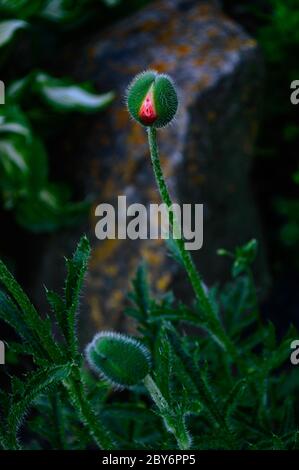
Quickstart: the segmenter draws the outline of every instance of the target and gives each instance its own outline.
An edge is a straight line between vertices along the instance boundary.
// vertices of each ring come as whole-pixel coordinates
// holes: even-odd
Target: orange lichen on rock
[[[177,46],[176,46],[175,50],[179,56],[183,56],[187,55],[192,51],[192,47],[189,45],[185,44],[181,44]]]
[[[141,24],[140,29],[145,32],[156,30],[159,28],[160,24],[158,20],[150,19],[148,19]]]
[[[119,310],[122,303],[124,299],[125,294],[121,290],[117,289],[111,291],[108,301],[109,308],[110,308],[115,311]]]
[[[164,292],[167,290],[171,282],[171,277],[169,273],[166,273],[158,279],[156,283],[156,286],[159,291]]]
[[[116,182],[114,178],[112,172],[111,175],[107,175],[107,178],[105,182],[99,186],[102,200],[107,200],[111,198],[111,195],[115,194],[115,193],[117,190]]]
[[[153,62],[150,66],[149,68],[155,70],[160,73],[168,73],[169,71],[169,64],[166,62]]]
[[[119,266],[116,264],[112,264],[108,263],[110,264],[103,264],[101,267],[101,271],[106,275],[110,277],[114,277],[118,274],[119,270]]]
[[[147,261],[150,266],[161,266],[161,263],[164,258],[164,257],[161,252],[162,251],[157,251],[153,246],[152,248],[147,245],[141,248],[141,256]]]
[[[128,124],[128,115],[127,110],[125,106],[118,108],[114,114],[114,119],[115,125],[117,129],[124,129]]]
[[[212,5],[204,4],[200,4],[202,5],[199,5],[197,10],[199,18],[205,18],[215,12],[215,7],[214,9]]]
[[[87,299],[88,305],[89,303],[91,317],[92,321],[97,329],[102,329],[104,325],[104,321],[103,314],[101,309],[100,300],[98,295],[90,295]]]
[[[144,132],[144,129],[136,122],[131,121],[131,124],[130,129],[127,136],[127,140],[129,148],[132,146],[138,146],[143,144],[146,143],[146,136]]]
[[[231,36],[233,37],[229,37],[225,40],[224,47],[225,51],[234,51],[239,49],[242,45],[242,39],[238,36]]]
[[[100,241],[99,245],[94,248],[90,264],[91,268],[94,268],[98,266],[98,264],[103,262],[110,258],[115,252],[118,249],[122,242],[122,240],[116,239],[109,239],[101,241]]]
[[[138,166],[138,161],[133,158],[128,158],[125,163],[120,167],[119,165],[118,169],[120,170],[120,174],[122,175],[123,181],[127,184],[131,184],[132,180],[136,174]]]

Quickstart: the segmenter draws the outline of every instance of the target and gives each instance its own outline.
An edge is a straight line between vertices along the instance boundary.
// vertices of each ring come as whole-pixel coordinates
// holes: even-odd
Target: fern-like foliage
[[[273,324],[261,318],[251,267],[257,248],[255,240],[231,253],[220,249],[219,254],[231,258],[232,280],[223,286],[209,288],[208,295],[213,308],[235,350],[233,356],[213,340],[213,331],[205,321],[205,315],[197,301],[190,301],[187,306],[170,292],[158,298],[154,298],[149,284],[146,265],[142,263],[138,269],[129,294],[130,305],[125,312],[134,320],[139,332],[138,344],[143,344],[151,355],[150,370],[144,381],[132,386],[124,393],[114,389],[110,382],[100,378],[87,367],[80,352],[76,326],[80,293],[88,263],[90,250],[88,240],[82,237],[72,258],[67,260],[67,275],[63,295],[46,290],[51,312],[50,316],[40,316],[24,292],[4,265],[0,263],[0,319],[8,323],[19,335],[20,341],[9,344],[9,350],[23,364],[29,364],[21,358],[26,355],[32,359],[32,365],[23,377],[11,376],[10,390],[0,390],[0,447],[6,449],[41,449],[46,446],[55,449],[77,449],[97,447],[107,449],[298,449],[298,375],[289,360],[291,341],[299,335],[292,326],[283,338],[278,338]]]

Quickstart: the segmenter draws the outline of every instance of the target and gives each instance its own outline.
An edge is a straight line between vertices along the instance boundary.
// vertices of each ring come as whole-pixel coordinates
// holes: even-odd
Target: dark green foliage
[[[277,210],[284,218],[285,222],[280,231],[281,239],[289,248],[297,249],[299,237],[299,222],[298,213],[299,201],[296,188],[298,181],[297,152],[299,140],[298,123],[298,106],[292,105],[289,98],[291,91],[290,85],[293,80],[298,80],[299,72],[298,61],[293,59],[299,47],[299,19],[298,2],[294,0],[271,0],[272,11],[265,22],[264,26],[260,28],[258,38],[265,54],[272,82],[272,88],[279,92],[274,100],[269,97],[267,104],[268,117],[282,120],[282,124],[280,137],[284,145],[284,154],[288,153],[293,161],[293,172],[289,177],[288,185],[289,189],[288,197],[280,198],[275,203]],[[282,156],[278,148],[277,159]],[[276,141],[271,140],[274,148]],[[299,263],[299,257],[297,252],[297,263]]]
[[[99,4],[102,4],[111,7],[118,5],[121,0],[77,0],[73,2],[69,0],[0,0],[0,12],[5,15],[22,18],[23,19],[29,20],[33,18],[43,19],[47,21],[63,25],[71,24],[87,20],[98,10]]]
[[[271,197],[268,203],[271,210],[276,210],[280,216],[278,220],[280,224],[278,228],[280,240],[287,249],[290,255],[288,261],[298,268],[299,262],[298,242],[299,238],[298,199],[298,154],[299,137],[298,118],[298,105],[291,104],[291,83],[299,78],[299,64],[295,59],[299,46],[299,13],[297,0],[269,0],[265,2],[256,2],[255,6],[248,5],[248,11],[253,13],[257,26],[256,36],[264,56],[266,68],[266,78],[263,109],[264,117],[258,142],[257,155],[259,159],[256,164],[265,166],[264,174],[273,186],[267,191]],[[286,157],[287,164],[281,161],[282,156]]]
[[[299,238],[299,199],[279,198],[276,202],[276,207],[278,211],[284,218],[284,223],[280,231],[280,235],[281,239],[286,246],[293,249],[298,246]],[[298,184],[297,180],[296,182],[297,186]]]
[[[298,272],[299,262],[298,242],[299,238],[298,159],[299,136],[298,115],[298,106],[291,102],[291,94],[298,90],[296,85],[299,75],[299,62],[295,60],[299,47],[299,17],[298,0],[255,0],[240,2],[233,0],[222,0],[223,7],[229,15],[234,17],[257,41],[264,65],[264,76],[260,110],[260,122],[256,150],[256,155],[253,182],[259,197],[259,201],[270,246],[269,250],[274,258],[273,263],[275,271],[288,271],[291,266]]]
[[[56,78],[48,73],[37,69],[40,65],[44,68],[46,63],[44,41],[52,41],[57,45],[52,49],[56,51],[62,48],[63,40],[58,25],[67,24],[76,26],[77,22],[89,18],[82,13],[101,7],[101,3],[90,0],[77,1],[75,9],[74,2],[65,1],[15,0],[10,1],[0,0],[0,61],[8,72],[0,77],[5,83],[5,105],[0,106],[0,177],[1,181],[0,202],[4,210],[13,211],[17,223],[33,232],[49,232],[78,223],[87,212],[91,201],[71,202],[71,193],[67,185],[60,183],[53,183],[49,177],[49,158],[47,150],[48,138],[55,140],[63,125],[66,130],[70,115],[81,113],[94,113],[102,110],[111,103],[114,97],[112,91],[99,95],[90,83],[76,83],[68,78]],[[22,65],[16,60],[14,53],[15,47],[17,56],[22,56]],[[25,44],[24,49],[28,53],[18,49],[23,40]],[[31,53],[35,58],[33,67],[30,57]],[[54,60],[48,57],[49,64]]]
[[[107,383],[91,373],[84,366],[77,346],[76,319],[79,295],[89,255],[89,245],[86,238],[82,238],[73,257],[67,261],[68,273],[63,297],[48,291],[47,296],[54,314],[54,319],[41,319],[27,297],[2,263],[0,271],[0,280],[4,289],[0,296],[0,317],[14,328],[22,340],[20,344],[10,344],[8,348],[20,357],[28,354],[33,358],[34,368],[23,378],[11,377],[11,393],[1,392],[1,412],[0,445],[4,448],[43,448],[44,444],[56,449],[89,448],[95,444],[104,449],[159,449],[187,448],[202,449],[293,449],[298,447],[298,375],[296,369],[289,370],[290,342],[299,335],[292,327],[285,337],[278,341],[273,323],[263,322],[259,316],[250,267],[257,244],[253,241],[231,253],[233,281],[210,292],[228,336],[235,346],[237,357],[226,352],[210,337],[196,304],[187,306],[179,302],[170,293],[159,299],[153,298],[148,284],[145,264],[141,265],[132,284],[133,289],[130,295],[132,305],[127,311],[138,323],[143,339],[123,342],[123,335],[102,333],[99,337],[107,340],[97,352],[113,361],[114,369],[126,382],[117,380],[118,385],[134,385],[137,368],[132,372],[126,361],[130,355],[130,348],[134,347],[132,358],[145,350],[144,343],[153,357],[149,369],[148,353],[144,357],[144,371],[140,376],[138,385],[131,387],[124,397],[120,391],[111,392],[111,374],[99,367],[108,379]],[[51,335],[54,321],[59,325],[63,338],[60,343]],[[24,429],[22,434],[30,436],[25,443],[17,436],[21,425]],[[116,356],[114,345],[112,339],[118,340]],[[35,414],[28,413],[33,406]]]
[[[37,372],[30,374],[24,383],[20,381],[13,382],[14,387],[12,391],[13,393],[13,400],[7,417],[6,432],[6,436],[5,441],[8,448],[18,448],[18,443],[16,438],[18,430],[26,413],[28,408],[41,394],[46,392],[49,388],[59,384],[69,376],[71,368],[71,365],[67,364],[62,366],[51,366],[39,369]]]
[[[64,397],[68,397],[66,404],[72,404],[76,411],[78,417],[88,430],[88,435],[102,448],[112,448],[113,444],[111,438],[92,408],[86,396],[85,389],[85,378],[82,369],[82,359],[77,347],[76,316],[81,288],[88,261],[90,250],[88,240],[84,236],[80,241],[72,259],[67,260],[68,272],[65,291],[65,295],[61,297],[52,292],[47,294],[54,314],[54,318],[47,317],[41,318],[26,295],[2,262],[0,262],[0,282],[5,292],[1,290],[0,303],[0,318],[12,326],[23,341],[19,347],[13,346],[18,355],[27,354],[31,355],[36,369],[30,373],[24,382],[16,378],[12,378],[11,393],[0,411],[2,415],[2,433],[0,430],[0,442],[3,448],[19,448],[17,433],[28,409],[41,396],[46,394],[53,401],[52,393],[54,389]],[[60,440],[64,431],[61,427],[64,414],[59,401],[53,404],[53,410],[56,426],[59,426]],[[65,340],[60,343],[55,339],[52,332],[56,320],[61,329]]]

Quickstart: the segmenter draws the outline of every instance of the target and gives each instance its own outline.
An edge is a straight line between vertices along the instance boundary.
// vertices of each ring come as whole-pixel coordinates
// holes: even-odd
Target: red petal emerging
[[[146,125],[151,125],[157,118],[157,114],[155,109],[152,90],[150,90],[145,97],[140,108],[139,115],[141,122]]]

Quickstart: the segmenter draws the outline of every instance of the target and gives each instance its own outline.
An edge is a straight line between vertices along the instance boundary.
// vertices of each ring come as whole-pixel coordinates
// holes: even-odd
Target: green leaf
[[[133,303],[137,306],[137,310],[135,313],[136,317],[141,321],[145,321],[148,315],[150,307],[150,291],[147,276],[147,268],[144,262],[138,266],[137,271],[135,277],[132,281],[133,290],[128,296]]]
[[[101,110],[108,106],[112,101],[115,95],[111,92],[98,95],[87,90],[85,86],[72,84],[67,80],[53,78],[43,73],[41,73],[36,76],[36,82],[33,89],[38,93],[47,104],[57,111],[71,112],[75,111],[86,112],[93,112]]]
[[[11,17],[16,16],[19,18],[28,18],[38,13],[43,6],[46,0],[0,0],[0,8],[1,13],[3,12]]]
[[[18,30],[23,29],[27,27],[27,23],[25,21],[19,20],[6,20],[8,21],[4,21],[0,22],[0,48],[4,46],[12,40],[15,34]]]
[[[17,203],[15,214],[17,222],[22,226],[35,233],[39,233],[52,232],[63,227],[69,227],[78,224],[86,214],[91,204],[87,201],[75,203],[68,201],[64,192],[65,187],[60,185],[46,183],[45,187],[40,189],[37,193],[29,194],[27,198]]]
[[[79,298],[90,254],[90,245],[86,236],[83,236],[79,242],[72,259],[68,259],[66,260],[68,272],[66,280],[65,291],[65,301],[68,326],[68,343],[72,354],[76,356],[78,349],[78,341],[76,333],[76,316],[79,304]]]
[[[88,17],[88,10],[86,7],[85,1],[78,1],[74,3],[63,0],[48,0],[41,10],[40,15],[43,18],[49,21],[57,23],[66,23],[71,24],[77,21],[79,21],[83,18]]]
[[[1,260],[0,261],[0,281],[14,300],[21,310],[22,320],[38,341],[40,346],[44,351],[47,357],[57,360],[61,359],[61,353],[53,338],[50,326],[47,320],[47,318],[42,320],[39,316],[36,310],[25,293]]]
[[[245,379],[241,379],[236,382],[225,400],[223,407],[223,413],[225,417],[226,421],[227,420],[234,410],[237,405],[238,400],[245,387],[246,383]]]
[[[10,175],[15,167],[20,173],[24,175],[28,175],[29,171],[28,162],[26,162],[26,158],[24,154],[17,145],[17,142],[12,140],[6,140],[2,139],[0,143],[0,153],[2,165],[7,173]]]
[[[196,388],[198,392],[200,400],[209,412],[211,416],[220,426],[224,426],[226,429],[226,423],[224,417],[222,413],[219,409],[216,401],[208,387],[202,377],[198,367],[194,364],[190,356],[184,349],[175,331],[173,329],[167,333],[171,344],[175,353],[181,361],[184,367],[186,372]]]
[[[23,137],[28,141],[30,141],[32,136],[30,125],[27,118],[23,112],[21,111],[19,107],[10,105],[11,106],[4,106],[0,108],[0,134],[15,134],[19,135]]]
[[[172,371],[172,367],[171,348],[169,341],[166,335],[166,330],[162,327],[155,343],[155,352],[154,356],[155,360],[155,378],[158,386],[166,400],[169,401],[170,393],[170,384],[169,382]]]
[[[35,74],[34,72],[20,79],[15,80],[9,84],[6,90],[6,97],[9,102],[14,102],[19,103],[22,99],[23,97],[27,95],[31,88],[31,85],[35,78]]]
[[[243,246],[241,247],[237,247],[235,251],[235,260],[233,265],[232,272],[233,276],[236,277],[243,272],[247,270],[247,268],[251,265],[254,260],[256,256],[257,250],[257,240],[253,239]]]
[[[181,303],[176,306],[163,301],[159,303],[155,303],[151,306],[150,313],[148,320],[149,324],[150,323],[173,322],[172,323],[184,322],[199,326],[201,325],[201,319],[198,313],[193,310],[187,306]]]
[[[184,265],[181,254],[178,248],[177,244],[173,238],[171,234],[170,234],[169,238],[166,238],[165,241],[170,255],[181,267],[184,266]]]
[[[299,185],[299,170],[295,172],[292,176],[292,178],[295,184],[298,185]],[[298,130],[299,132],[299,128],[297,128]]]
[[[19,346],[22,351],[26,349],[32,355],[42,356],[42,350],[35,332],[30,329],[27,325],[20,311],[11,299],[0,289],[0,318],[13,328],[18,335],[26,342],[26,346]]]
[[[64,300],[56,293],[52,291],[46,290],[47,299],[55,315],[58,324],[61,330],[61,331],[66,339],[68,338],[68,324],[67,319],[66,308]]]
[[[0,133],[4,133],[4,137],[0,142],[0,175],[2,184],[1,189],[4,205],[6,209],[15,209],[20,203],[25,205],[29,197],[35,200],[38,199],[36,193],[42,189],[47,183],[47,173],[48,171],[47,158],[44,147],[40,141],[34,137],[29,123],[25,114],[16,106],[10,106],[0,111]]]
[[[21,391],[21,395],[19,399],[13,403],[10,409],[7,422],[8,442],[14,448],[18,448],[17,439],[17,432],[22,423],[23,418],[28,409],[41,394],[47,391],[49,387],[60,385],[63,380],[67,379],[71,371],[72,364],[69,363],[61,365],[55,365],[30,374],[26,381],[22,385],[22,387],[18,386],[19,391]]]

